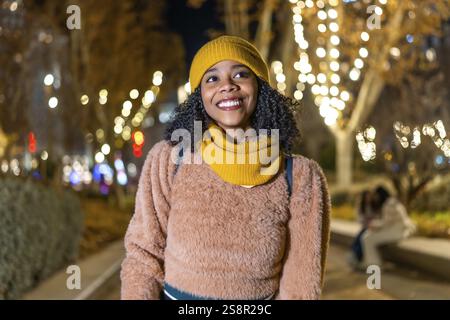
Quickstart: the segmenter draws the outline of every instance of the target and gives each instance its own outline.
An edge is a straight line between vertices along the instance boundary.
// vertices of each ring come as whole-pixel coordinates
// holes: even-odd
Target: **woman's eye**
[[[244,78],[248,77],[248,72],[244,71],[243,71],[236,73],[234,77],[235,78]],[[216,76],[212,76],[208,78],[207,77],[206,83],[212,82],[217,80],[217,78]]]
[[[247,77],[248,75],[248,73],[244,71],[240,71],[242,72],[239,72],[235,75],[238,76],[239,74],[239,78],[243,77]]]
[[[213,79],[216,79],[216,77],[214,76],[209,77],[206,81],[207,82],[212,82],[209,80]]]

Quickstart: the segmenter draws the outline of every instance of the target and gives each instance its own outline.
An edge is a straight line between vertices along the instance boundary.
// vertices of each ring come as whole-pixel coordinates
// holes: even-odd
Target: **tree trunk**
[[[339,131],[335,133],[336,147],[336,163],[337,183],[338,187],[349,187],[352,182],[353,156],[353,136],[352,132],[346,131]]]
[[[124,188],[116,183],[112,185],[112,194],[114,198],[115,199],[113,199],[115,203],[120,210],[125,210],[126,206],[126,197]],[[111,197],[110,198],[112,201]]]
[[[256,33],[255,40],[255,44],[264,60],[268,59],[270,46],[272,35],[272,17],[274,9],[277,4],[277,0],[265,0],[264,3],[260,20]]]

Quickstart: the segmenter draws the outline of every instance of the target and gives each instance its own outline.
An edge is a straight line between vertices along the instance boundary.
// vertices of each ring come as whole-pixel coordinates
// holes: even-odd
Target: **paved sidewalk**
[[[81,289],[68,290],[66,283],[70,274],[66,273],[67,266],[43,282],[37,287],[23,296],[22,299],[27,300],[78,300],[91,299],[95,297],[110,283],[112,278],[120,271],[120,265],[123,259],[124,253],[123,240],[118,240],[108,246],[100,252],[91,256],[75,264],[80,267],[81,277]]]
[[[392,266],[389,271],[383,271],[381,275],[381,290],[372,290],[368,289],[366,284],[368,275],[364,273],[352,271],[345,260],[348,250],[344,247],[336,245],[331,245],[329,252],[325,277],[325,282],[322,299],[327,300],[380,300],[403,299],[450,299],[450,284],[440,279],[430,277],[413,270]],[[111,280],[105,290],[94,298],[104,300],[116,300],[120,299],[120,281],[119,276],[117,273]]]
[[[450,299],[450,283],[437,277],[430,276],[418,271],[390,264],[388,270],[382,270],[381,277],[381,289],[368,289],[366,283],[369,275],[362,272],[353,272],[346,262],[348,251],[347,247],[336,245],[331,245],[328,256],[324,288],[322,298],[327,300],[334,299],[338,299],[351,300],[356,299],[360,300],[399,299],[424,299],[431,300]]]

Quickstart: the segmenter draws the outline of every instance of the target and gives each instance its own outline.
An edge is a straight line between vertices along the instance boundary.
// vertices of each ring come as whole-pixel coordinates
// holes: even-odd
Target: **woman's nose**
[[[226,91],[224,92],[236,90],[237,89],[237,85],[234,83],[232,79],[228,78],[227,78],[223,80],[220,87],[220,91]]]

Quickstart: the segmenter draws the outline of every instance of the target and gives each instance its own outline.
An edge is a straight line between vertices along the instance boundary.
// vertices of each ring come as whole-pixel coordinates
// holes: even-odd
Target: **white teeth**
[[[233,101],[228,101],[222,102],[217,105],[220,107],[231,107],[236,106],[240,104],[240,101],[238,100],[231,100]]]

